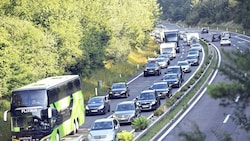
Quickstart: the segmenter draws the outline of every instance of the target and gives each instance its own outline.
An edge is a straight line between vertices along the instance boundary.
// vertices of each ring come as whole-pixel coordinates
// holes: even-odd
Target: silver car
[[[177,64],[179,66],[181,66],[183,72],[188,73],[192,72],[191,71],[191,67],[188,61],[184,60],[185,61],[178,61]]]
[[[140,108],[138,107],[137,106],[135,102],[133,101],[123,101],[125,102],[121,102],[116,105],[116,108],[113,115],[113,118],[117,119],[119,122],[120,123],[129,123],[133,122],[133,121],[135,118],[140,116],[141,112]]]
[[[102,118],[104,119],[99,119],[95,120],[90,129],[89,128],[88,140],[91,141],[114,141],[118,140],[117,137],[117,133],[120,132],[120,125],[118,121],[114,118]]]

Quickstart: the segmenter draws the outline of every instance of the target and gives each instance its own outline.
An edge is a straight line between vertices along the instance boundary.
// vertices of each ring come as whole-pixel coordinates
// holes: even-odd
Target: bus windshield
[[[48,119],[44,119],[40,117],[33,115],[27,115],[23,116],[18,116],[12,117],[12,128],[13,128],[12,130],[16,132],[24,131],[41,130],[45,130],[50,128],[50,124]]]
[[[12,94],[12,108],[24,107],[28,107],[39,106],[46,107],[48,103],[47,104],[47,99],[46,90],[27,90],[23,91],[14,91]]]

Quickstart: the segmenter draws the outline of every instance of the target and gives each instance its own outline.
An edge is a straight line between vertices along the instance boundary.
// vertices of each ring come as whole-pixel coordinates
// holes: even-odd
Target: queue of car
[[[199,55],[202,50],[202,46],[198,43],[197,43],[197,39],[193,38],[192,40],[196,40],[191,42],[189,52],[187,56],[184,60],[178,61],[177,65],[170,65],[170,60],[172,60],[168,54],[162,54],[155,58],[149,58],[147,63],[143,71],[143,75],[144,77],[152,75],[153,76],[161,76],[163,69],[165,71],[162,79],[158,82],[153,83],[149,88],[142,90],[138,96],[133,100],[128,101],[126,100],[117,104],[114,110],[112,110],[112,116],[109,118],[104,118],[95,120],[89,130],[88,140],[117,140],[117,133],[121,130],[120,126],[124,124],[131,124],[135,118],[141,116],[141,112],[148,111],[152,111],[157,109],[161,104],[161,99],[171,98],[172,94],[172,89],[176,88],[180,88],[184,80],[184,73],[191,73],[191,66],[195,65],[199,65]],[[126,82],[119,82],[117,83],[113,83],[108,92],[106,96],[98,96],[90,98],[88,102],[85,107],[85,111],[87,116],[91,115],[104,114],[110,111],[110,99],[117,98],[125,98],[129,97],[130,90]]]

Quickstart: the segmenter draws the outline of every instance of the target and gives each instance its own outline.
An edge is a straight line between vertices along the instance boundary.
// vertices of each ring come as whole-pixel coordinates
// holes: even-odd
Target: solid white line
[[[206,92],[207,88],[205,88],[201,93],[195,100],[188,108],[176,121],[177,122],[174,122],[172,126],[158,139],[158,141],[162,141],[171,131],[172,130],[176,127],[179,123],[188,113],[195,105],[201,98],[204,94]],[[218,61],[217,68],[215,72],[212,77],[208,83],[209,86],[212,83],[218,72],[218,69],[221,63],[221,55],[219,49],[215,46],[214,46],[217,51],[218,55]]]
[[[224,124],[227,123],[228,119],[229,121],[230,114],[228,114],[224,120],[223,122]]]
[[[236,104],[239,100],[240,96],[237,96],[235,100]]]
[[[176,121],[175,123],[174,121],[174,124],[161,136],[158,140],[158,141],[162,141],[171,131],[172,130],[178,125],[176,124],[180,124],[179,123],[188,113],[195,105],[200,99],[203,95],[207,89],[206,87],[202,92],[195,100],[188,108]]]

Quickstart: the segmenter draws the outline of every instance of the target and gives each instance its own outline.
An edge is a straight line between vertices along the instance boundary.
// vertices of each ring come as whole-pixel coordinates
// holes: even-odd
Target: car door
[[[110,106],[108,97],[105,96],[104,99],[104,104],[106,109],[105,109],[107,112]]]

